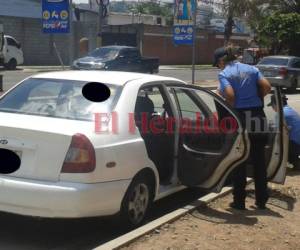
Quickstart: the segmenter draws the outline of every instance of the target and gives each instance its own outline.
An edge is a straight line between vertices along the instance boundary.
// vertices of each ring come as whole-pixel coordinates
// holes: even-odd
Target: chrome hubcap
[[[140,223],[143,219],[147,209],[149,201],[149,191],[147,185],[141,183],[137,185],[136,185],[133,191],[130,196],[128,209],[129,215],[130,220],[135,224],[136,224]]]

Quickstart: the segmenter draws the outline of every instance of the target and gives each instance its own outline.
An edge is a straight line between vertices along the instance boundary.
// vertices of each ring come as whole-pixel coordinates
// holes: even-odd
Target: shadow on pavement
[[[293,211],[294,207],[295,204],[297,200],[295,196],[291,191],[290,189],[284,190],[273,190],[273,189],[269,191],[270,193],[270,197],[267,203],[267,205],[271,205],[285,210]],[[248,191],[247,192],[247,196],[253,198],[255,198],[255,195],[254,190],[250,190]]]
[[[83,250],[92,249],[104,243],[129,232],[128,228],[122,226],[115,217],[99,217],[79,219],[47,219],[35,218],[27,216],[21,216],[1,212],[0,219],[2,226],[0,229],[0,249],[10,249],[35,250],[52,249],[57,250],[62,249]],[[200,192],[194,192],[187,189],[160,200],[154,204],[145,223],[147,223],[181,207],[189,204],[204,194]]]
[[[254,225],[258,222],[258,218],[253,218],[247,217],[246,211],[243,211],[231,210],[227,212],[214,209],[208,206],[202,205],[202,206],[195,210],[191,215],[196,218],[214,223],[221,224],[237,224],[250,225]]]

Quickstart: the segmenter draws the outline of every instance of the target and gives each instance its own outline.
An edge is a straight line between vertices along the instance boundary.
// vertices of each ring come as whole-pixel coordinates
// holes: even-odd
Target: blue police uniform
[[[233,89],[235,94],[235,108],[240,109],[262,107],[263,105],[261,98],[258,95],[258,89],[257,84],[258,80],[262,79],[263,77],[259,70],[255,67],[237,62],[232,62],[226,66],[224,70],[219,74],[220,90],[223,94],[226,87],[230,85]]]
[[[293,109],[287,105],[283,107],[284,116],[287,124],[289,128],[289,136],[290,140],[299,145],[300,145],[300,115]]]
[[[289,139],[290,143],[289,144],[289,162],[293,164],[295,168],[298,168],[300,152],[300,115],[293,109],[287,105],[283,106],[283,111],[286,122],[289,129]]]
[[[240,62],[235,61],[226,65],[225,69],[219,73],[219,79],[220,83],[219,90],[224,95],[225,89],[230,86],[234,89],[235,99],[234,107],[238,112],[243,126],[250,125],[247,129],[251,145],[255,145],[255,148],[251,146],[250,151],[250,157],[253,167],[255,184],[256,204],[259,208],[264,208],[268,198],[267,187],[267,175],[264,152],[264,148],[266,143],[266,137],[264,133],[254,133],[255,128],[255,124],[247,123],[246,118],[254,118],[259,119],[262,130],[264,126],[264,122],[266,122],[265,115],[263,108],[264,105],[262,100],[258,93],[259,93],[258,81],[264,78],[256,67],[240,63]],[[246,191],[246,180],[247,174],[246,169],[246,165],[244,164],[237,168],[233,174],[233,193],[234,201],[230,206],[241,209],[244,209],[245,205]]]

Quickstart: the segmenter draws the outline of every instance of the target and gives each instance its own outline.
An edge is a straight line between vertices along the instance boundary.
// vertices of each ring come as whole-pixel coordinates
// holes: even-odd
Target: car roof
[[[156,75],[145,74],[129,72],[109,71],[87,71],[81,70],[73,71],[69,71],[63,71],[43,73],[32,76],[32,78],[58,79],[67,80],[81,81],[90,82],[98,82],[115,85],[120,86],[124,86],[128,82],[135,80],[142,80],[141,82],[147,81],[151,82],[156,81],[172,81],[183,82],[175,78],[167,77],[160,76]]]

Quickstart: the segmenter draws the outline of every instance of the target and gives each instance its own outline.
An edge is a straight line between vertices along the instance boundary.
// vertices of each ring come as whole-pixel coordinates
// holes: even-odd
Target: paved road
[[[25,250],[62,249],[83,250],[92,249],[129,231],[118,224],[116,220],[108,218],[68,219],[62,219],[58,220],[40,219],[20,216],[2,213],[0,211],[0,219],[1,225],[0,232],[0,249],[11,250]],[[200,192],[186,190],[157,202],[154,206],[148,220],[149,221],[159,217],[189,203],[202,195]]]
[[[7,90],[23,79],[32,75],[39,74],[36,72],[28,72],[20,70],[12,71],[6,71],[0,70],[0,74],[4,75],[3,76],[4,87],[3,87],[5,92]],[[160,71],[159,75],[173,77],[178,78],[185,81],[191,82],[192,79],[191,70],[183,69],[178,69],[176,70],[160,70]],[[195,77],[196,81],[200,81],[198,82],[209,80],[217,80],[217,73],[218,71],[214,69],[209,69],[211,70],[197,70],[196,73]]]

